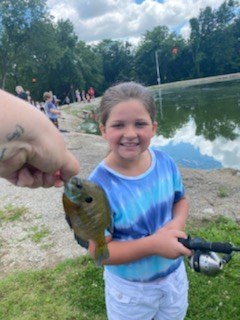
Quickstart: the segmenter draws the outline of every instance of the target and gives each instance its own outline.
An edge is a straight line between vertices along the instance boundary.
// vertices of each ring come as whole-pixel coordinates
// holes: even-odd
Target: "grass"
[[[42,239],[43,239],[49,235],[50,233],[49,229],[44,225],[40,226],[41,227],[36,226],[31,228],[31,234],[30,236],[32,241],[36,243],[38,243],[42,241]]]
[[[238,294],[240,286],[240,253],[234,253],[231,261],[226,265],[221,273],[215,277],[210,277],[194,272],[191,268],[187,267],[189,281],[190,285],[189,296],[189,308],[186,320],[223,320],[238,319],[240,312],[239,298]],[[240,248],[240,226],[231,220],[221,217],[215,221],[211,221],[205,227],[197,228],[191,228],[189,231],[193,238],[195,236],[201,237],[209,241],[229,242]]]
[[[218,196],[221,198],[228,197],[229,195],[225,187],[221,186],[218,188]]]
[[[102,268],[96,268],[93,262],[87,257],[67,261],[59,265],[54,269],[35,272],[26,272],[16,273],[0,281],[0,319],[9,320],[36,320],[57,319],[61,320],[88,319],[93,319],[100,320],[105,319],[105,312],[102,273]]]
[[[87,255],[78,259],[72,260],[68,260],[60,264],[54,269],[48,269],[40,271],[15,273],[5,278],[0,281],[0,319],[9,320],[46,320],[50,319],[61,320],[106,320],[104,300],[104,295],[102,275],[103,268],[96,268],[94,263]],[[189,308],[186,320],[227,320],[238,319],[240,312],[239,296],[240,280],[240,254],[236,253],[230,262],[226,265],[221,274],[215,277],[210,277],[194,272],[187,265],[187,270],[190,284],[189,297]],[[228,219],[220,218],[215,221],[210,222],[201,227],[188,226],[188,232],[193,237],[198,236],[210,241],[232,242],[235,246],[240,246],[240,226]]]
[[[11,205],[7,205],[2,209],[0,209],[0,222],[11,222],[15,221],[20,220],[21,217],[26,213],[28,209],[24,207],[15,207]]]

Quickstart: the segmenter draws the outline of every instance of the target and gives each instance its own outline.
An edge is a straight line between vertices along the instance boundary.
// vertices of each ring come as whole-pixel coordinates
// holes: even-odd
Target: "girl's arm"
[[[182,245],[178,240],[179,237],[186,238],[186,234],[182,231],[176,230],[170,230],[166,228],[160,228],[157,232],[152,235],[135,240],[125,241],[112,241],[111,238],[106,238],[107,243],[110,256],[109,259],[105,260],[102,264],[111,265],[124,264],[132,262],[139,259],[153,255],[159,255],[168,258],[173,259],[178,257],[182,255],[191,256],[191,251]],[[95,245],[91,240],[89,243],[89,250],[90,254],[94,257],[95,251]]]
[[[180,230],[184,230],[185,228],[186,222],[188,217],[189,207],[187,200],[185,197],[183,197],[177,202],[173,205],[173,219],[164,226],[164,228],[171,229]]]

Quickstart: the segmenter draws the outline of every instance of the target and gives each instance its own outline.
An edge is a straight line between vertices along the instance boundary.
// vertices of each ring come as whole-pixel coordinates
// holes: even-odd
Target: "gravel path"
[[[52,267],[68,258],[74,258],[87,252],[82,248],[74,241],[72,232],[65,221],[62,203],[62,196],[63,188],[38,189],[34,190],[16,187],[4,180],[0,179],[0,260],[1,277],[18,270],[37,269]],[[207,220],[219,215],[225,215],[240,223],[240,177],[238,172],[231,170],[204,171],[180,168],[183,178],[190,205],[190,219],[196,223],[200,220]],[[101,137],[75,132],[80,120],[64,112],[59,127],[68,130],[63,135],[68,147],[78,158],[81,166],[81,176],[85,179],[99,161],[103,159],[107,151],[107,145]],[[22,207],[27,210],[18,220],[9,222],[1,217],[9,206],[16,208]],[[40,240],[36,242],[37,235],[44,235]],[[225,197],[221,197],[220,190],[224,190]]]

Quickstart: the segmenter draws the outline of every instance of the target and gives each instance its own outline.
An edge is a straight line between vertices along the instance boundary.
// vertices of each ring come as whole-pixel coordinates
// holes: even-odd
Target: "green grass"
[[[41,320],[52,319],[66,320],[83,319],[93,319],[100,320],[105,319],[105,312],[102,273],[102,268],[96,268],[93,262],[87,257],[83,257],[79,259],[67,261],[59,265],[53,270],[46,270],[35,272],[26,272],[16,273],[0,281],[0,319],[9,320],[33,320],[37,319]]]
[[[31,233],[30,237],[33,242],[37,243],[41,242],[44,238],[48,236],[50,233],[49,229],[44,225],[40,226],[40,227],[38,226],[32,227],[30,231],[31,231]]]
[[[238,319],[240,312],[239,294],[240,284],[240,253],[235,252],[233,255],[232,259],[224,268],[220,274],[215,277],[209,277],[195,272],[187,266],[188,277],[190,285],[189,296],[189,308],[186,320],[223,320]],[[229,242],[239,247],[240,245],[240,226],[233,222],[232,220],[221,217],[214,221],[209,222],[205,227],[197,228],[190,228],[189,231],[192,237],[196,236],[201,237],[208,241],[212,241]]]
[[[0,222],[11,222],[15,221],[20,220],[22,216],[26,213],[28,209],[24,207],[15,207],[11,205],[7,205],[2,209],[0,209]]]
[[[60,264],[54,269],[48,269],[40,271],[15,273],[5,278],[0,281],[0,319],[9,320],[46,320],[50,319],[61,320],[80,320],[84,319],[93,320],[106,320],[102,274],[103,268],[96,268],[94,262],[87,256],[74,260],[69,260]],[[215,277],[210,277],[194,272],[187,265],[187,270],[190,284],[189,297],[189,308],[186,320],[227,320],[238,319],[240,312],[239,296],[240,280],[240,253],[236,253],[230,262],[226,265],[221,274]],[[210,222],[204,226],[200,227],[189,226],[188,231],[192,237],[198,236],[210,241],[232,242],[235,246],[240,246],[240,227],[231,220],[223,218],[220,218],[215,221]]]
[[[221,198],[228,197],[229,195],[225,187],[224,186],[220,186],[218,189],[218,196]]]

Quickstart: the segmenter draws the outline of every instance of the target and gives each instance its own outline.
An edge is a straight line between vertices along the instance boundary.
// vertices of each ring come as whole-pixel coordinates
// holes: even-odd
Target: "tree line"
[[[145,32],[137,46],[125,41],[105,39],[96,44],[89,44],[79,39],[74,31],[73,24],[68,20],[60,20],[56,22],[47,10],[46,0],[1,0],[0,5],[0,87],[14,94],[15,86],[19,84],[31,91],[31,95],[35,100],[42,99],[42,93],[47,90],[51,90],[63,99],[67,94],[73,101],[75,89],[86,89],[93,85],[97,95],[101,95],[105,89],[116,82],[133,80],[138,81],[148,86],[161,83],[239,72],[240,68],[240,17],[239,2],[234,0],[224,1],[218,9],[214,10],[210,7],[201,10],[198,17],[189,20],[191,30],[189,39],[186,40],[174,32],[170,32],[166,26],[159,26]]]

